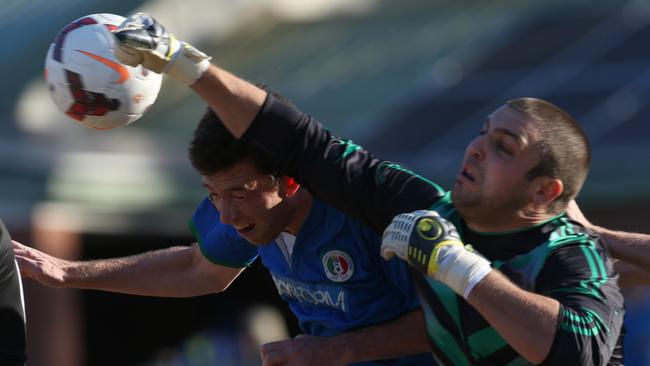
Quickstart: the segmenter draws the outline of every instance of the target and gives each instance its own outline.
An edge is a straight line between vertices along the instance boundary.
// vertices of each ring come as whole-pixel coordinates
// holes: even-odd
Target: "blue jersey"
[[[279,294],[286,300],[305,334],[316,336],[331,336],[358,328],[392,320],[411,310],[418,308],[419,304],[406,262],[397,260],[385,261],[379,256],[381,238],[376,232],[321,201],[314,198],[310,212],[297,235],[292,255],[288,258],[276,241],[256,247],[238,235],[233,227],[220,223],[218,210],[206,199],[198,207],[192,219],[191,224],[204,256],[216,264],[239,268],[249,266],[259,255],[264,266],[269,269]],[[368,365],[431,365],[433,361],[429,354],[363,364]]]

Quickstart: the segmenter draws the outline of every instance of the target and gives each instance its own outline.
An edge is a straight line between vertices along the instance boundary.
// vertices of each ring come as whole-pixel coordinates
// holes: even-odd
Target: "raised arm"
[[[14,250],[21,272],[24,277],[33,279],[48,286],[87,289],[93,289],[138,295],[172,297],[188,297],[220,292],[226,289],[244,268],[231,268],[211,263],[203,256],[197,244],[187,247],[174,247],[140,254],[128,257],[90,261],[70,261],[57,258],[14,241]]]
[[[237,138],[241,138],[259,113],[267,97],[267,92],[240,78],[214,65],[210,65],[204,74],[191,86],[192,90],[196,93],[211,107],[231,133]]]
[[[115,32],[119,47],[115,51],[120,61],[133,66],[140,64],[153,71],[166,73],[175,79],[189,86],[208,103],[229,130],[237,137],[249,142],[265,153],[279,172],[289,175],[305,186],[316,196],[368,224],[380,233],[395,214],[430,207],[443,193],[439,187],[395,164],[379,159],[351,142],[334,138],[312,118],[270,96],[266,92],[210,63],[209,57],[173,37],[158,23],[146,14],[136,14],[125,21]]]

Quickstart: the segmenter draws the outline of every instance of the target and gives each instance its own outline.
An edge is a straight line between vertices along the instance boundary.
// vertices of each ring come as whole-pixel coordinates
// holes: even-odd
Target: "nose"
[[[483,136],[479,136],[472,140],[469,144],[466,149],[466,155],[475,159],[478,161],[482,161],[485,157],[485,150],[483,146],[483,140],[486,138]]]
[[[235,206],[230,202],[226,199],[219,199],[214,202],[215,206],[220,214],[220,219],[223,224],[234,225],[236,221],[237,215],[237,210]]]

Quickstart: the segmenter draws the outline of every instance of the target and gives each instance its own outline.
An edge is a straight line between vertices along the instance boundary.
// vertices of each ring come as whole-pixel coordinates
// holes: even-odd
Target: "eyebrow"
[[[524,139],[519,135],[509,130],[502,128],[496,128],[492,131],[494,132],[501,133],[511,137],[516,141],[519,146],[522,146],[524,142]]]
[[[514,139],[520,147],[525,144],[523,143],[525,142],[523,137],[507,129],[503,128],[495,128],[491,131],[503,134],[508,136]],[[490,124],[489,115],[485,121],[485,128],[489,130]]]
[[[229,188],[224,190],[224,192],[233,192],[242,191],[246,191],[246,188],[243,186],[238,186],[240,187],[235,187]],[[203,183],[202,182],[202,186],[209,190],[209,188],[207,184]]]

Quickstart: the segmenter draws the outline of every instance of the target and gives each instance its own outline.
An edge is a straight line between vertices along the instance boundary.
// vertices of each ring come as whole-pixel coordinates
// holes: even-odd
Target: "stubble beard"
[[[452,203],[456,209],[467,223],[471,226],[484,227],[501,226],[518,212],[525,203],[525,196],[520,192],[511,192],[503,197],[487,197],[482,191],[468,192],[463,192],[461,187],[454,186],[452,193]]]

